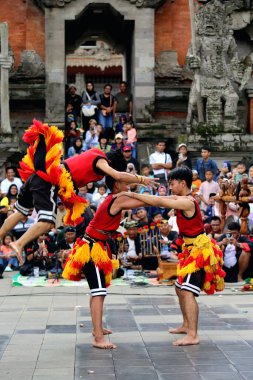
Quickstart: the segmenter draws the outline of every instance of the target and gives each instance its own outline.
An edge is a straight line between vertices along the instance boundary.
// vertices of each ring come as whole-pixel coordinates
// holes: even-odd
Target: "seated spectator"
[[[192,170],[193,177],[192,186],[192,195],[195,196],[195,195],[199,190],[202,182],[201,181],[198,177],[198,173],[197,170]]]
[[[154,177],[151,173],[151,169],[149,165],[150,164],[143,164],[141,167],[141,175],[152,178],[154,178]],[[151,195],[153,195],[156,191],[156,189],[154,187],[150,186],[146,186],[142,185],[141,187],[140,185],[139,192],[140,194],[144,194],[142,193],[148,190]]]
[[[105,184],[102,184],[98,186],[98,192],[93,194],[92,198],[92,202],[97,208],[105,200],[108,194],[107,193],[107,188]]]
[[[177,232],[171,230],[171,226],[168,223],[168,221],[164,219],[160,221],[160,224],[158,228],[159,230],[159,235],[158,240],[155,245],[154,247],[154,251],[159,253],[162,260],[170,260],[168,259],[178,260],[177,253],[173,247],[174,246],[171,247],[172,242],[176,240],[178,236]]]
[[[249,177],[248,182],[251,184],[253,184],[253,166],[252,164],[249,168],[248,173],[248,179]]]
[[[150,224],[150,219],[148,217],[148,212],[145,207],[138,207],[136,211],[136,216],[138,220],[138,227],[143,227],[147,225],[149,226]]]
[[[110,152],[111,147],[109,143],[108,142],[108,138],[106,134],[100,134],[99,139],[99,143],[93,147],[95,147],[95,148],[99,149],[105,153],[108,152]]]
[[[126,115],[122,114],[121,114],[119,118],[119,122],[116,125],[115,129],[117,134],[120,133],[124,132],[123,131],[123,125],[126,124],[127,120]]]
[[[19,266],[18,260],[16,254],[12,251],[14,250],[10,247],[10,243],[14,241],[13,234],[9,233],[4,236],[2,246],[1,244],[0,251],[0,278],[3,278],[2,275],[4,271],[8,272],[12,272],[14,268],[16,270]]]
[[[60,198],[57,201],[57,208],[56,217],[55,228],[57,229],[64,226],[64,224],[63,219],[66,214],[66,210],[65,207]]]
[[[56,248],[54,244],[51,242],[48,234],[43,234],[38,237],[35,241],[29,244],[25,248],[25,254],[26,252],[25,262],[20,268],[20,274],[23,276],[28,276],[33,275],[33,271],[34,267],[38,267],[42,271],[48,271],[52,269],[55,265],[55,261],[53,257]]]
[[[231,163],[228,161],[223,161],[222,166],[220,173],[219,178],[225,178],[230,179],[232,177],[231,168]]]
[[[119,150],[123,151],[124,144],[123,143],[123,135],[121,133],[117,133],[115,137],[115,142],[111,147],[111,151],[114,151]]]
[[[99,142],[99,135],[100,134],[96,133],[96,126],[92,124],[89,126],[89,130],[86,132],[84,144],[85,148],[85,150],[88,150],[94,148]]]
[[[69,251],[73,248],[76,238],[76,229],[73,227],[66,227],[66,228],[64,231],[64,237],[57,245],[57,249],[61,251]]]
[[[123,144],[126,145],[126,140],[127,142],[128,137],[127,133],[128,129],[127,123],[125,123],[124,125],[123,123],[122,132],[123,140]]]
[[[68,150],[75,142],[77,138],[81,137],[81,133],[80,130],[77,129],[77,123],[74,121],[73,120],[67,128],[65,132],[65,148],[68,153]]]
[[[159,209],[155,211],[154,212],[152,215],[152,220],[155,224],[159,224],[164,218],[163,219],[163,214],[161,213]]]
[[[174,160],[174,167],[186,166],[192,169],[192,163],[188,153],[187,147],[188,146],[184,143],[181,144],[180,143],[177,149],[178,153],[178,157]]]
[[[171,209],[168,214],[169,217],[168,222],[168,223],[171,227],[171,231],[174,231],[178,233],[179,231],[176,219],[176,213],[174,209]]]
[[[133,123],[130,121],[128,121],[127,124],[127,137],[126,144],[131,146],[132,148],[132,157],[136,159],[137,157],[137,151],[136,147],[137,141],[137,133],[135,128],[134,127]]]
[[[8,192],[5,197],[2,198],[0,202],[0,225],[1,227],[3,223],[7,216],[8,211],[14,209],[15,202],[17,201],[18,193],[18,189],[16,185],[14,184],[10,186]]]
[[[94,196],[90,193],[88,193],[88,190],[87,185],[84,186],[78,189],[78,195],[85,199],[90,203],[92,203],[92,196]]]
[[[210,221],[210,229],[209,236],[216,240],[219,239],[222,233],[221,224],[221,220],[219,216],[213,216]]]
[[[168,214],[170,210],[169,208],[160,207],[152,206],[149,209],[149,215],[153,215],[155,213],[153,212],[159,211],[162,215],[163,219],[168,219]],[[162,185],[158,188],[157,192],[157,196],[161,196],[162,197],[167,195],[167,190],[166,186]]]
[[[207,217],[205,221],[206,223],[210,223],[212,217],[215,216],[215,201],[216,193],[210,193],[209,195],[209,199],[207,208],[206,209],[205,214]]]
[[[228,225],[228,233],[222,235],[218,238],[217,243],[221,248],[224,254],[224,266],[223,268],[226,273],[225,281],[230,282],[243,281],[244,275],[249,268],[251,257],[253,253],[253,244],[251,240],[244,236],[240,234],[240,227],[239,223],[233,222]]]
[[[137,172],[139,172],[139,165],[138,161],[134,158],[132,156],[132,147],[129,145],[125,145],[123,149],[123,154],[125,159],[127,163],[132,163],[134,166]]]
[[[80,154],[84,152],[85,150],[84,146],[83,145],[83,141],[79,136],[75,141],[73,145],[68,150],[68,152],[67,157],[69,158]]]
[[[132,222],[127,222],[125,225],[127,235],[124,241],[124,255],[126,258],[126,260],[131,262],[135,265],[138,265],[140,260],[142,259],[141,250],[140,238],[138,234],[138,223],[134,221],[130,221]]]
[[[1,196],[3,197],[7,195],[8,191],[10,186],[14,184],[17,186],[18,190],[19,191],[22,185],[22,182],[20,178],[16,177],[15,176],[15,171],[13,167],[7,167],[5,171],[6,173],[6,177],[1,183],[0,188]]]

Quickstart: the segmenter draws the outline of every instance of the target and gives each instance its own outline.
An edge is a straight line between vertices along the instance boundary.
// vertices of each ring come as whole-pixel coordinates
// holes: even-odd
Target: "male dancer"
[[[214,240],[211,240],[205,233],[199,206],[195,199],[191,195],[192,171],[186,167],[181,167],[171,171],[170,176],[170,188],[175,196],[169,197],[160,197],[148,195],[124,192],[116,197],[127,196],[142,201],[149,205],[160,207],[169,207],[177,210],[177,222],[179,229],[179,233],[183,239],[183,252],[179,255],[178,274],[178,278],[176,284],[176,291],[183,317],[183,325],[169,332],[177,334],[185,333],[187,335],[182,339],[177,340],[172,344],[177,346],[194,345],[199,344],[199,339],[197,331],[198,325],[198,305],[195,299],[199,295],[202,288],[206,293],[211,294],[215,291],[220,291],[224,289],[224,280],[225,272],[221,269],[223,264],[222,253]]]
[[[131,199],[127,196],[122,196],[119,198],[113,198],[113,195],[128,190],[127,183],[113,179],[112,177],[106,177],[106,183],[108,187],[112,192],[99,207],[93,219],[86,229],[83,239],[78,239],[70,254],[63,273],[63,278],[71,280],[80,280],[82,271],[83,271],[88,282],[91,292],[91,296],[90,305],[94,339],[93,346],[102,349],[111,349],[116,348],[116,345],[105,340],[104,335],[112,332],[102,327],[103,308],[104,300],[107,293],[106,288],[110,283],[112,276],[112,269],[118,267],[118,260],[111,260],[109,248],[106,243],[112,232],[116,231],[120,223],[122,210],[128,210],[139,207],[144,205],[143,201]],[[126,162],[122,163],[126,168]]]
[[[148,177],[143,177],[123,172],[119,172],[112,168],[110,161],[120,159],[121,152],[110,153],[106,156],[103,152],[98,149],[92,149],[78,156],[75,156],[66,160],[61,164],[63,133],[57,129],[57,127],[42,123],[34,119],[33,124],[25,133],[23,137],[24,141],[30,144],[26,155],[20,164],[21,168],[19,171],[22,179],[25,183],[21,189],[18,199],[15,205],[17,212],[6,219],[0,230],[0,239],[8,232],[14,228],[17,223],[29,214],[31,208],[35,208],[38,213],[38,222],[30,227],[12,246],[17,255],[21,265],[23,261],[21,254],[25,245],[39,236],[47,232],[54,226],[56,217],[56,205],[57,195],[60,196],[67,209],[67,213],[65,217],[65,224],[77,224],[82,220],[80,218],[88,204],[83,198],[76,195],[74,190],[88,183],[101,180],[105,175],[109,175],[117,180],[129,183],[141,183],[147,185],[154,184],[155,180]]]

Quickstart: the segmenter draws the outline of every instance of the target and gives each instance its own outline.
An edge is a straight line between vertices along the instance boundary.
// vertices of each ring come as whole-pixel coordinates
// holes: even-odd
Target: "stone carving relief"
[[[15,72],[12,73],[11,77],[14,79],[26,78],[30,79],[35,78],[44,78],[45,76],[45,65],[40,56],[36,51],[32,50],[26,50],[21,52],[21,60],[20,64]]]
[[[166,50],[168,51],[162,51],[159,55],[156,61],[155,68],[155,76],[158,77],[171,77],[180,78],[182,75],[183,68],[179,66],[178,61],[178,56],[176,51],[170,50]]]
[[[198,123],[198,118],[193,119],[197,112],[197,104],[199,100],[205,110],[204,114],[205,124],[218,126],[227,131],[240,131],[241,127],[238,125],[237,108],[240,91],[242,91],[251,77],[252,67],[252,61],[250,56],[244,58],[243,63],[238,59],[237,45],[231,27],[231,19],[229,16],[230,11],[227,10],[226,3],[219,0],[212,0],[205,5],[199,8],[195,16],[196,32],[196,54],[194,57],[190,46],[187,56],[187,61],[190,68],[195,71],[195,76],[191,88],[188,109],[187,123],[190,124]],[[200,88],[200,94],[197,92],[196,79],[197,72],[199,76]],[[233,1],[229,1],[229,8],[232,5]]]

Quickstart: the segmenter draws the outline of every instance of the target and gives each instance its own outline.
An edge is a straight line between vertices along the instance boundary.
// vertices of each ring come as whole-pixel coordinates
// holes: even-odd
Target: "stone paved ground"
[[[241,293],[238,287],[231,286],[220,296],[207,296],[203,295],[199,298],[200,314],[200,326],[201,346],[173,347],[171,343],[175,337],[167,333],[168,326],[177,326],[181,319],[178,305],[173,288],[164,286],[160,287],[134,288],[127,286],[112,286],[106,301],[105,325],[115,332],[110,338],[119,346],[115,351],[105,351],[93,349],[90,344],[91,340],[91,324],[89,314],[87,289],[75,287],[69,288],[12,288],[10,284],[10,274],[6,274],[5,279],[0,281],[0,380],[14,379],[25,380],[70,380],[74,379],[91,380],[202,380],[226,380],[253,379],[253,293]]]

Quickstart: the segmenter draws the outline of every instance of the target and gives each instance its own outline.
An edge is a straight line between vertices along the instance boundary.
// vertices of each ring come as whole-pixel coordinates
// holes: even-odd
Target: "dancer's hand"
[[[155,178],[147,177],[142,176],[143,180],[143,184],[146,186],[158,186],[160,185],[159,180],[159,178]]]

